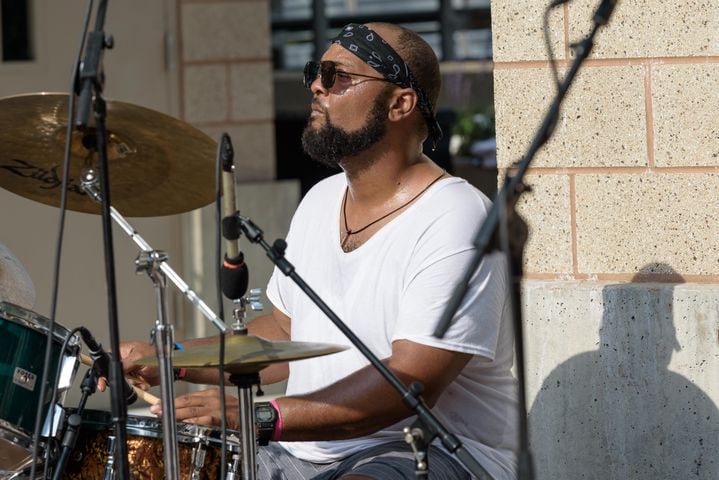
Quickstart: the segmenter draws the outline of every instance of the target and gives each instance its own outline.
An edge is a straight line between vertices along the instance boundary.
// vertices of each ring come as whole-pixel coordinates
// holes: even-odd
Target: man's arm
[[[398,393],[373,366],[369,365],[330,386],[302,396],[281,398],[278,402],[283,418],[282,440],[326,440],[350,438],[369,434],[395,423],[413,414],[403,403]],[[408,386],[412,381],[421,381],[425,388],[423,396],[430,407],[434,405],[446,387],[454,380],[470,359],[471,355],[427,346],[405,340],[393,342],[393,354],[383,362]]]
[[[397,422],[413,414],[403,403],[398,392],[369,364],[360,370],[325,388],[305,395],[279,398],[277,402],[280,408],[283,423],[282,440],[291,441],[326,440],[351,438],[372,433]],[[393,342],[393,353],[383,362],[407,385],[416,380],[423,382],[425,389],[423,396],[431,408],[447,386],[454,380],[470,359],[471,355],[423,345],[405,340]],[[176,400],[176,413],[179,420],[200,423],[218,423],[219,392],[215,391],[183,395]],[[237,427],[237,419],[231,417],[229,423]],[[228,415],[235,416],[228,407]]]

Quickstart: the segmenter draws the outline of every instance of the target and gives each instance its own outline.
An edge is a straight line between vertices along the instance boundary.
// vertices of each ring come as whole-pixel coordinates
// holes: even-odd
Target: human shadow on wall
[[[538,479],[574,480],[579,479],[634,479],[638,480],[675,479],[719,479],[719,411],[711,399],[687,378],[668,369],[673,352],[681,349],[675,331],[673,289],[685,280],[667,264],[651,264],[642,268],[630,284],[608,285],[602,289],[603,315],[599,333],[599,349],[574,356],[554,369],[543,383],[529,413],[531,447]],[[670,272],[669,283],[639,283],[655,272]]]

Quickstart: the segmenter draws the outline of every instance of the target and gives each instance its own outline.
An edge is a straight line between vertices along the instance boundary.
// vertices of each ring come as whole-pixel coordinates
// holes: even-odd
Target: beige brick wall
[[[524,197],[520,208],[529,216],[531,231],[526,264],[528,278],[569,277],[577,279],[629,280],[643,264],[658,260],[671,264],[685,279],[706,283],[719,282],[719,175],[719,3],[683,0],[678,2],[619,2],[610,25],[599,31],[594,52],[581,71],[563,105],[554,136],[537,155],[526,181],[536,189]],[[545,1],[528,0],[516,1],[497,0],[492,3],[495,50],[495,97],[499,167],[505,171],[523,155],[555,94],[542,38],[541,17]],[[571,61],[567,42],[580,40],[590,27],[589,19],[598,2],[580,0],[556,10],[550,18],[555,51],[563,72]]]
[[[235,151],[236,176],[239,182],[274,180],[275,172],[272,75],[269,6],[268,0],[178,0],[178,14],[180,73],[180,111],[182,118],[204,131],[217,140],[222,130],[230,133]]]
[[[538,479],[719,479],[719,382],[719,76],[719,2],[705,0],[619,1],[610,24],[600,30],[594,49],[564,103],[554,136],[537,156],[525,180],[533,189],[522,197],[518,208],[531,228],[526,249],[523,293],[530,441]],[[549,0],[492,0],[498,159],[501,177],[512,172],[512,166],[524,154],[555,94],[542,34],[542,15]],[[572,62],[570,44],[584,38],[599,0],[575,0],[555,10],[550,17],[551,42],[562,73]]]

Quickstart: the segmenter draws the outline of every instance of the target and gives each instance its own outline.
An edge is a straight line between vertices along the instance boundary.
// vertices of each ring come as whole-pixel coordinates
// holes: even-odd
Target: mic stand
[[[568,91],[581,65],[589,55],[594,45],[594,37],[601,26],[607,23],[617,0],[603,0],[593,18],[593,27],[589,35],[581,42],[576,45],[575,52],[576,56],[559,87],[557,94],[525,155],[519,163],[516,174],[512,176],[508,175],[476,237],[474,244],[476,249],[462,279],[455,289],[435,332],[436,337],[443,337],[468,290],[470,281],[485,254],[496,246],[498,225],[503,224],[498,239],[502,250],[508,255],[512,277],[510,292],[515,332],[515,350],[517,361],[517,375],[520,392],[518,406],[520,450],[519,455],[519,478],[533,478],[533,464],[528,444],[528,436],[526,402],[525,369],[521,305],[521,279],[523,272],[523,251],[526,238],[526,225],[514,209],[519,197],[528,187],[523,183],[523,179],[536,153],[551,137],[559,115],[560,106]],[[510,248],[509,229],[518,240]]]
[[[82,417],[88,397],[96,392],[98,378],[99,374],[95,362],[93,366],[89,368],[81,384],[81,388],[82,394],[76,411],[67,418],[65,422],[67,426],[62,442],[62,450],[57,463],[53,476],[53,480],[59,480],[62,478],[66,465],[71,453],[75,446],[82,421]]]
[[[123,397],[123,372],[119,354],[119,333],[117,313],[117,303],[114,261],[114,248],[109,207],[111,202],[107,151],[106,104],[102,96],[105,78],[102,66],[103,49],[113,47],[112,36],[106,36],[103,30],[108,0],[101,0],[97,9],[95,30],[89,34],[85,52],[85,58],[81,65],[76,88],[80,96],[76,126],[81,131],[86,132],[86,139],[95,138],[100,170],[100,188],[103,193],[101,202],[102,224],[104,244],[109,333],[111,350],[111,357],[109,377],[112,415],[117,440],[118,478],[124,480],[129,478],[129,469],[127,455],[127,434],[126,430],[127,408]],[[95,125],[94,132],[88,128],[88,119],[91,103],[92,105],[94,92],[94,111]]]
[[[263,231],[247,218],[237,214],[233,217],[225,217],[234,219],[249,241],[258,244],[266,251],[267,255],[283,274],[291,278],[300,288],[370,362],[380,373],[399,393],[405,405],[416,413],[417,417],[414,427],[421,429],[428,446],[437,435],[447,450],[454,454],[467,469],[476,477],[480,479],[492,479],[489,474],[466,450],[459,439],[448,431],[430,410],[421,396],[422,387],[418,383],[408,390],[391,370],[384,365],[368,348],[306,283],[297,273],[294,267],[285,257],[286,242],[281,239],[276,240],[271,247],[263,238]],[[426,452],[422,461],[426,461]]]

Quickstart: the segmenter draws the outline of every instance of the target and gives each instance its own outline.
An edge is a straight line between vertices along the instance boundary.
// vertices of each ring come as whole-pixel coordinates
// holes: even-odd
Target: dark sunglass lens
[[[320,70],[321,77],[322,87],[328,90],[333,86],[335,82],[336,72],[336,67],[334,63],[330,61],[322,61],[321,64],[321,72]]]
[[[306,88],[310,88],[312,83],[315,79],[319,70],[319,63],[312,61],[308,61],[305,66],[304,70],[304,74],[303,83]]]

